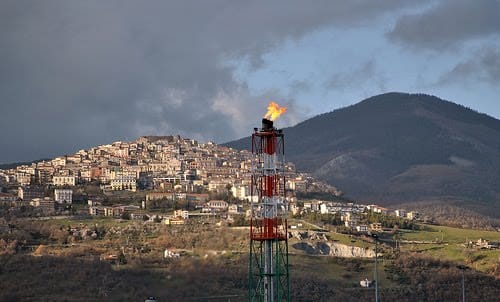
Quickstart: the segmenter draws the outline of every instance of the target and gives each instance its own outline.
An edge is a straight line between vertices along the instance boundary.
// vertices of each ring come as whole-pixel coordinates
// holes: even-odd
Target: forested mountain
[[[366,99],[354,105],[314,117],[284,130],[286,142],[286,158],[296,164],[298,169],[309,172],[342,190],[347,196],[362,201],[390,204],[417,201],[442,201],[479,206],[481,211],[500,218],[500,131],[500,121],[457,104],[424,94],[387,93]],[[225,144],[238,149],[249,148],[250,141],[248,137]]]

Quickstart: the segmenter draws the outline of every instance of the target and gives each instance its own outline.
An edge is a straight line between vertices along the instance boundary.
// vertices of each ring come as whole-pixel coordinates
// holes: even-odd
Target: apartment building
[[[28,186],[24,187],[19,187],[18,190],[18,198],[24,201],[30,201],[36,198],[44,198],[45,196],[45,190],[43,187],[37,186]]]
[[[54,198],[57,203],[61,204],[66,203],[66,204],[70,204],[72,203],[73,195],[73,190],[69,189],[55,189],[54,192]]]
[[[53,176],[52,180],[52,184],[55,186],[75,186],[77,182],[77,177],[75,176]]]

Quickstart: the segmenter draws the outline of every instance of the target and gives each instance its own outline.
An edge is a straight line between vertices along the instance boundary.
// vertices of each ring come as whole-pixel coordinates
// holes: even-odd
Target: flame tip
[[[285,107],[281,107],[276,103],[272,101],[271,100],[268,106],[268,110],[264,117],[269,119],[272,121],[276,120],[280,115],[286,112],[287,108]]]

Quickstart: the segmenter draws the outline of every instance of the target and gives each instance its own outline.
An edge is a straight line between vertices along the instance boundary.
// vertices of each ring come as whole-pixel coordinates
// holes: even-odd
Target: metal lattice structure
[[[288,263],[287,206],[285,196],[284,153],[284,137],[282,131],[273,127],[273,122],[263,118],[261,130],[256,128],[252,136],[252,152],[258,157],[254,165],[252,176],[252,193],[250,231],[249,289],[249,301],[269,302],[274,301],[290,301],[289,268]]]

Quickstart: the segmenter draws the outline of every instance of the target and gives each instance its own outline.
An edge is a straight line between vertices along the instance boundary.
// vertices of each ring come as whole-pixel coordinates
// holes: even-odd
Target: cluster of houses
[[[490,241],[486,239],[480,238],[476,241],[468,241],[466,244],[467,247],[483,249],[496,249],[500,248],[500,242],[498,241]]]
[[[247,199],[251,198],[249,185],[252,162],[255,158],[249,151],[245,150],[240,151],[210,142],[201,144],[194,140],[181,138],[180,136],[144,136],[133,142],[116,142],[112,144],[95,147],[88,150],[81,150],[74,154],[61,157],[28,165],[22,165],[12,169],[0,170],[0,187],[9,185],[28,186],[45,186],[49,185],[57,187],[67,186],[71,187],[80,184],[93,183],[99,183],[102,189],[108,191],[130,191],[145,190],[193,192],[206,191],[225,192],[229,186],[236,198]],[[307,186],[316,182],[311,178],[297,174],[293,163],[286,163],[285,168],[289,175],[286,187],[291,190],[306,190]]]
[[[56,188],[50,191],[49,195],[46,188],[38,186],[27,186],[25,187],[19,187],[16,194],[0,193],[0,206],[9,206],[15,208],[17,208],[28,205],[35,207],[40,214],[44,215],[69,214],[69,209],[73,201],[73,190],[64,188]]]
[[[138,206],[123,205],[103,206],[97,203],[89,201],[89,214],[99,216],[108,216],[117,218],[122,217],[124,213],[128,213],[130,219],[146,220],[160,222],[169,225],[174,225],[185,224],[189,218],[204,216],[216,215],[230,220],[235,215],[241,215],[250,216],[250,203],[241,201],[238,203],[229,203],[223,200],[209,200],[208,194],[163,193],[154,192],[146,194],[146,199],[142,204],[142,208]],[[378,223],[362,224],[363,216],[367,210],[386,215],[391,215],[410,220],[418,219],[419,215],[416,211],[406,211],[402,209],[392,210],[375,205],[368,205],[349,203],[344,203],[317,200],[304,202],[301,207],[295,202],[289,204],[289,211],[292,215],[308,213],[331,214],[339,213],[342,221],[344,225],[354,231],[361,232],[382,232],[382,224]],[[194,204],[194,210],[188,211],[184,209],[176,210],[170,215],[156,213],[147,211],[147,205],[152,201],[160,198],[165,199],[172,199],[179,198],[191,200]],[[294,225],[290,225],[290,228],[298,228]]]
[[[11,192],[14,187],[24,191],[47,190],[47,188],[72,188],[79,185],[98,184],[103,191],[129,191],[134,192],[140,190],[164,192],[202,193],[211,192],[224,193],[230,191],[235,198],[251,201],[251,190],[251,172],[255,157],[251,152],[244,150],[240,151],[210,142],[202,144],[197,141],[176,136],[144,136],[133,142],[117,142],[107,145],[102,145],[86,150],[81,150],[72,155],[61,156],[54,159],[26,165],[21,165],[11,169],[0,170],[0,192],[4,191]],[[315,180],[305,174],[297,173],[292,163],[286,163],[284,168],[287,174],[286,190],[290,193],[288,197],[293,202],[293,191],[305,191],[312,187],[326,187],[334,194],[341,194],[336,189]],[[15,193],[1,193],[0,202],[20,201],[29,202],[33,199],[29,194]],[[36,196],[43,199],[48,196]]]
[[[172,214],[160,214],[156,212],[148,211],[145,206],[150,198],[158,198],[158,192],[145,195],[147,200],[142,202],[142,207],[135,205],[125,205],[117,204],[109,206],[104,206],[97,202],[90,200],[88,202],[89,215],[94,216],[101,216],[119,218],[127,217],[127,219],[151,221],[161,222],[168,225],[176,225],[185,224],[191,216],[209,216],[216,215],[226,217],[229,215],[238,215],[245,214],[244,209],[242,204],[230,204],[223,200],[208,200],[208,194],[194,194],[193,200],[196,204],[194,212],[183,209],[174,210]],[[175,195],[165,193],[161,196],[169,196],[172,198],[189,197],[190,194],[175,193]]]
[[[186,223],[191,216],[218,215],[231,219],[232,215],[244,215],[249,216],[249,208],[250,202],[241,199],[236,203],[229,203],[223,200],[211,200],[208,193],[158,192],[148,192],[140,205],[124,205],[120,204],[104,205],[98,201],[88,200],[88,214],[92,216],[101,216],[161,222],[170,225],[177,225]],[[294,215],[308,213],[331,214],[340,213],[342,221],[346,227],[359,232],[382,231],[382,227],[380,223],[365,224],[361,223],[363,214],[366,210],[387,215],[392,215],[412,220],[419,218],[417,212],[400,209],[392,210],[376,205],[368,205],[317,200],[311,200],[301,203],[293,201],[288,203],[290,213]],[[71,205],[73,200],[73,190],[66,188],[55,188],[51,197],[46,197],[46,190],[37,186],[19,187],[17,197],[4,193],[0,193],[0,203],[12,205],[31,205],[44,215],[64,214],[67,207]],[[179,209],[168,215],[164,214],[158,214],[150,209],[157,200],[183,200],[191,204],[194,210]]]
[[[372,204],[368,205],[351,203],[334,202],[328,201],[316,200],[314,201],[308,201],[303,203],[303,207],[296,204],[290,204],[290,210],[293,215],[309,213],[330,214],[335,214],[339,213],[344,226],[349,228],[358,232],[367,232],[369,231],[378,232],[382,231],[382,227],[381,223],[362,224],[363,213],[370,211],[385,215],[390,215],[409,220],[417,220],[420,218],[420,214],[415,211],[408,211],[404,209],[400,209],[392,210],[378,205]]]

